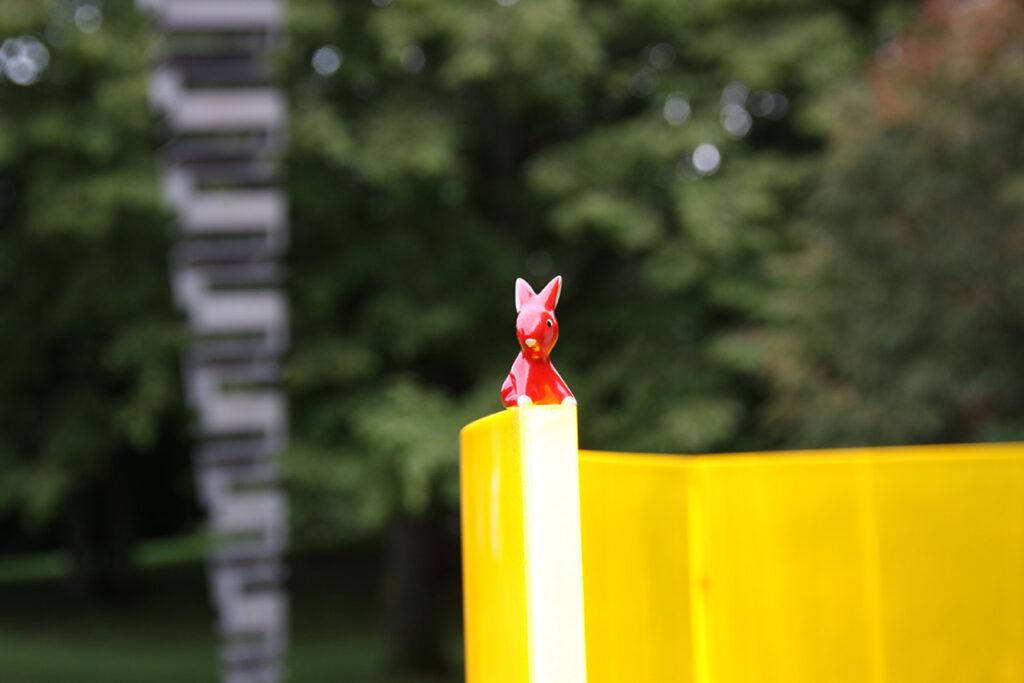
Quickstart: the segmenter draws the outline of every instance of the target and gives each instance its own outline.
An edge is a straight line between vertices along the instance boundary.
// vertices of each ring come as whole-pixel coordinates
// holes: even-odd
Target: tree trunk
[[[104,559],[102,570],[103,589],[106,595],[117,598],[131,595],[136,587],[136,578],[135,567],[132,555],[135,539],[135,515],[133,483],[138,479],[130,475],[123,459],[115,459],[114,466],[110,475],[107,479],[103,495]]]
[[[78,491],[71,496],[65,509],[64,525],[66,541],[66,547],[71,563],[70,573],[68,577],[68,590],[77,597],[89,597],[96,594],[98,581],[98,548],[94,538],[91,509],[88,504],[89,498],[85,491]]]
[[[119,598],[129,595],[133,587],[134,571],[132,556],[134,516],[131,501],[130,482],[116,473],[103,481],[79,490],[71,496],[65,516],[66,547],[71,560],[71,571],[68,581],[70,590],[74,595],[85,598]]]
[[[429,515],[417,516],[402,512],[396,514],[388,525],[385,550],[385,625],[387,638],[389,665],[395,671],[424,673],[443,672],[445,667],[442,655],[439,611],[438,532]]]

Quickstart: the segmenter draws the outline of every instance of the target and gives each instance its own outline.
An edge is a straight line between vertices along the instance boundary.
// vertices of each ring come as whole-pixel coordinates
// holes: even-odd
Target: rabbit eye
[[[551,320],[547,320],[546,323],[549,328],[554,326]]]

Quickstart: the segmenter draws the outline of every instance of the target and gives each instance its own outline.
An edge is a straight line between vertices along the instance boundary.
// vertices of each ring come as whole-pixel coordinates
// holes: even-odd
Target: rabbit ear
[[[538,296],[539,296],[548,310],[553,311],[559,300],[562,287],[562,276],[555,276],[545,287]]]
[[[515,288],[515,302],[516,312],[519,313],[523,304],[531,300],[536,294],[530,285],[522,278],[517,278]]]

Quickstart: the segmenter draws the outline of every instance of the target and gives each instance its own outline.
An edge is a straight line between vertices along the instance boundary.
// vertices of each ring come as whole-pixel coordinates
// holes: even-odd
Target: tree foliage
[[[39,530],[62,512],[79,529],[96,505],[105,510],[112,478],[120,490],[155,490],[153,501],[166,505],[167,523],[151,525],[148,531],[172,531],[182,516],[172,512],[185,489],[162,475],[187,472],[177,358],[179,324],[171,309],[167,269],[166,216],[160,206],[156,183],[152,124],[147,110],[144,56],[149,40],[131,6],[111,5],[97,26],[95,14],[78,15],[82,29],[75,25],[75,4],[11,0],[0,7],[0,31],[6,74],[0,85],[0,330],[0,516],[17,515],[25,528]],[[113,504],[101,515],[129,517],[132,510]],[[33,62],[11,65],[29,49]],[[37,66],[38,72],[17,70]]]
[[[1024,43],[1024,10],[1015,2],[964,3],[931,0],[911,26],[884,46],[866,78],[848,84],[834,96],[823,100],[817,113],[829,132],[829,150],[802,226],[801,248],[778,264],[771,326],[732,345],[760,349],[747,357],[763,372],[771,387],[764,418],[796,445],[889,444],[919,442],[1018,439],[1023,436],[1020,344],[1024,330],[1024,183],[1020,123],[1024,118]]]
[[[580,400],[582,443],[592,447],[692,452],[770,446],[756,418],[763,387],[731,352],[727,332],[764,321],[769,257],[794,246],[788,225],[813,183],[825,131],[808,106],[822,91],[855,76],[875,33],[891,25],[905,4],[827,5],[796,0],[678,2],[639,0],[610,4],[564,0],[504,2],[402,0],[344,4],[321,0],[295,0],[287,69],[294,114],[289,170],[295,221],[292,280],[296,345],[290,367],[295,426],[290,466],[300,532],[376,527],[395,509],[417,513],[436,500],[454,501],[457,428],[470,418],[499,409],[498,389],[517,350],[513,332],[512,283],[521,274],[541,286],[557,272],[567,279],[560,307],[563,335],[553,359]]]
[[[1006,438],[1021,434],[1015,343],[1019,336],[1021,191],[1019,10],[1012,1],[970,6],[932,0],[908,28],[908,2],[815,3],[804,0],[701,0],[682,7],[666,0],[499,2],[400,0],[358,3],[294,0],[283,71],[293,104],[287,180],[294,212],[290,291],[295,345],[287,367],[294,426],[287,461],[300,539],[372,532],[397,512],[416,514],[455,502],[457,428],[499,407],[498,389],[514,356],[512,281],[522,274],[538,286],[558,272],[566,277],[556,362],[580,400],[584,446],[686,452],[808,445]],[[128,5],[11,0],[0,5],[0,40],[29,36],[46,47],[49,63],[32,84],[0,79],[0,282],[3,286],[0,404],[0,512],[39,528],[88,490],[94,500],[116,471],[156,491],[155,472],[183,482],[187,469],[177,363],[182,328],[169,303],[165,224],[156,189],[152,124],[145,102],[145,52],[151,36]],[[174,492],[175,524],[190,524],[185,486]],[[102,25],[75,22],[85,4],[102,9]]]

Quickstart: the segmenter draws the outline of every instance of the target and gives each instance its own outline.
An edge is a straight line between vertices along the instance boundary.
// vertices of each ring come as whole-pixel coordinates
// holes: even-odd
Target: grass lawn
[[[8,577],[0,583],[0,683],[203,683],[216,681],[214,618],[207,601],[204,571],[201,563],[191,562],[149,567],[142,572],[140,589],[136,597],[116,603],[76,600],[68,597],[59,578]],[[400,678],[384,671],[381,629],[378,618],[380,587],[374,554],[365,550],[309,554],[291,560],[292,638],[288,663],[291,681],[314,683],[340,681],[360,683],[451,683],[462,679],[459,671],[458,594],[445,597],[446,642],[454,672],[447,678]]]

